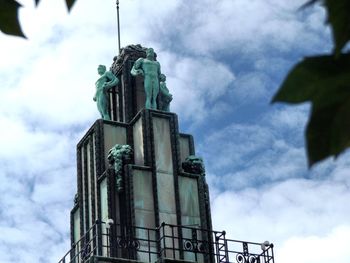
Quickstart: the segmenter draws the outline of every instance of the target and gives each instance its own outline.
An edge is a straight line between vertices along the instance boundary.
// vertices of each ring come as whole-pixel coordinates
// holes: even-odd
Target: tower
[[[147,98],[147,68],[141,68],[144,76],[131,73],[137,71],[138,60],[149,56],[141,45],[131,45],[122,49],[121,54],[115,58],[109,71],[120,81],[107,91],[108,118],[100,119],[95,122],[77,145],[77,193],[71,213],[71,250],[58,262],[117,262],[134,260],[142,262],[171,261],[222,262],[230,262],[229,258],[234,256],[238,262],[273,262],[273,245],[268,243],[253,243],[228,240],[224,231],[212,231],[209,192],[205,177],[205,171],[202,159],[195,155],[194,141],[191,135],[179,132],[177,114],[156,108],[144,109]],[[229,243],[240,248],[229,249]],[[157,97],[158,107],[161,103]]]

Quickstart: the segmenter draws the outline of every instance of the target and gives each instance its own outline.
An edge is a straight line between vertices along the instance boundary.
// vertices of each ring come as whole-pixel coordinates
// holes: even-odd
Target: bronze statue
[[[146,51],[146,58],[139,58],[134,64],[131,70],[131,74],[134,76],[141,75],[144,77],[144,86],[146,95],[146,99],[145,108],[148,109],[157,109],[157,101],[156,101],[159,91],[159,78],[161,73],[160,66],[159,62],[155,60],[155,56],[153,48],[148,48]]]
[[[97,107],[100,113],[102,118],[105,120],[111,120],[109,112],[108,113],[109,107],[109,101],[108,90],[113,87],[117,85],[118,85],[119,81],[117,77],[111,72],[106,70],[106,66],[102,65],[98,65],[98,73],[100,77],[96,82],[95,84],[96,88],[96,92],[94,98],[93,96],[93,100],[97,102]]]
[[[166,85],[166,77],[164,74],[160,74],[160,90],[158,96],[158,109],[160,110],[169,112],[170,110],[170,103],[172,100],[172,94],[170,94],[168,89]]]

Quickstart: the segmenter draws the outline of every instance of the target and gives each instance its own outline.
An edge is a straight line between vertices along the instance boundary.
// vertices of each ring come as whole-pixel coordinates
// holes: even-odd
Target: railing
[[[107,257],[130,259],[134,259],[144,262],[154,262],[160,259],[167,258],[207,263],[274,263],[273,245],[268,242],[258,243],[227,239],[225,231],[220,232],[216,231],[212,231],[191,226],[182,226],[167,224],[163,223],[159,228],[149,228],[130,226],[122,226],[118,224],[109,224],[102,222],[96,222],[79,241],[74,244],[71,249],[58,263],[85,263],[92,255]]]
[[[72,247],[64,256],[58,263],[82,263],[87,261],[92,255],[96,255],[97,254],[98,242],[98,235],[96,234],[98,229],[101,224],[97,221],[86,233],[83,237],[74,244],[73,243]]]

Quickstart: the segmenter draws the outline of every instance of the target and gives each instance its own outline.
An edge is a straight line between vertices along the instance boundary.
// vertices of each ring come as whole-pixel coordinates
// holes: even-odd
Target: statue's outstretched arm
[[[144,73],[141,66],[142,66],[143,60],[143,58],[138,58],[140,59],[137,59],[132,68],[130,74],[131,72],[131,75],[135,76],[140,75],[144,75]]]

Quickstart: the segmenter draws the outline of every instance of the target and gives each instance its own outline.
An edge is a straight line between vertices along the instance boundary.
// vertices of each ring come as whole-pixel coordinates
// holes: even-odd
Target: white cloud
[[[335,242],[331,239],[338,239],[339,243],[347,240],[346,233],[341,233],[340,229],[350,230],[347,219],[350,215],[350,210],[347,205],[350,194],[347,187],[342,184],[329,180],[315,182],[311,180],[299,179],[291,179],[278,184],[267,185],[259,189],[250,188],[234,192],[228,191],[222,192],[218,190],[212,197],[212,208],[214,227],[218,229],[225,229],[231,239],[249,240],[260,242],[267,240],[275,242],[276,261],[284,261],[288,256],[290,260],[300,258],[300,262],[309,262],[302,257],[307,251],[315,252],[315,244],[310,240],[315,239],[330,245]],[[344,250],[343,243],[336,250],[340,260],[345,260],[349,253]],[[326,258],[316,257],[314,262],[328,262]],[[297,245],[296,240],[301,242]]]
[[[316,236],[316,235],[304,237],[293,237],[284,242],[282,246],[278,247],[276,255],[281,262],[288,263],[296,262],[307,263],[337,262],[342,263],[347,263],[350,256],[350,253],[348,247],[350,240],[350,225],[342,225],[336,227],[325,236]]]
[[[304,106],[284,107],[286,108],[276,110],[266,117],[267,121],[276,129],[283,130],[293,130],[293,131],[297,130],[299,133],[303,131],[306,125],[309,109],[308,105],[302,105]]]
[[[262,52],[267,47],[272,47],[277,51],[286,51],[296,47],[300,48],[306,40],[309,43],[318,44],[320,40],[318,35],[323,34],[323,23],[322,19],[313,19],[309,20],[310,26],[299,17],[297,10],[305,1],[264,1],[260,0],[252,1],[246,1],[242,0],[232,1],[228,0],[220,2],[209,0],[207,1],[193,2],[180,6],[174,17],[168,18],[169,21],[173,21],[178,20],[189,12],[195,15],[190,22],[182,20],[174,29],[182,33],[181,37],[183,46],[190,48],[192,52],[196,52],[201,54],[232,49],[239,50],[244,53],[254,52],[252,53]],[[324,15],[319,8],[313,8],[315,13]],[[310,32],[310,28],[314,29]]]
[[[224,128],[211,134],[208,134],[203,143],[200,147],[200,151],[207,155],[207,159],[211,167],[215,169],[223,169],[231,167],[231,168],[249,161],[254,156],[258,155],[263,159],[269,149],[277,154],[281,153],[281,149],[285,150],[284,144],[278,141],[281,140],[275,132],[267,127],[256,125],[232,124]],[[220,151],[221,158],[211,158],[208,156],[215,155]],[[207,145],[212,145],[212,147],[207,147]]]
[[[229,86],[234,80],[235,76],[225,64],[205,57],[184,57],[171,53],[162,53],[162,57],[159,59],[162,64],[162,70],[167,76],[167,85],[173,95],[174,99],[171,106],[173,111],[177,112],[186,119],[197,121],[203,121],[206,117],[208,113],[207,109],[208,105],[215,104],[217,100],[228,92]]]
[[[234,84],[232,90],[232,96],[237,96],[242,101],[246,101],[251,102],[266,96],[267,90],[267,85],[268,87],[270,81],[266,75],[259,72],[255,72],[251,73],[248,73],[244,75],[240,76],[237,77],[237,81]]]

